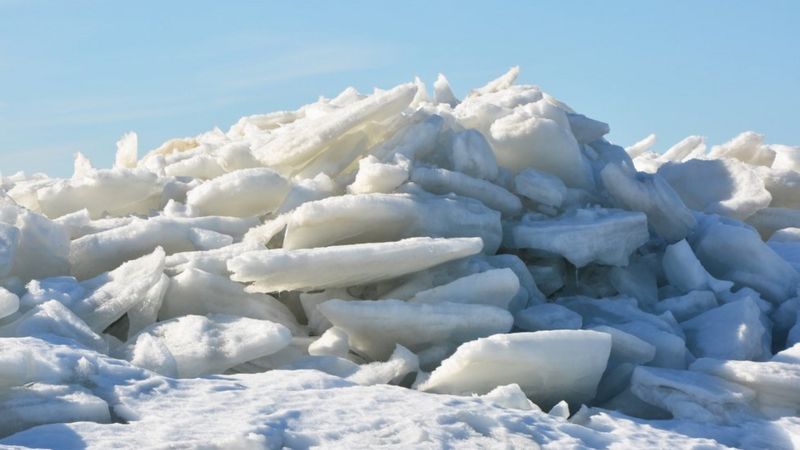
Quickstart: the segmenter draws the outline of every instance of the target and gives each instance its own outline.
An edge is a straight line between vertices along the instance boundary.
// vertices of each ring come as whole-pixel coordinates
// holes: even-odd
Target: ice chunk
[[[731,382],[743,385],[755,391],[761,410],[771,416],[796,415],[800,407],[800,365],[792,363],[774,362],[760,362],[732,360],[728,361],[710,358],[700,358],[691,364],[690,370],[700,372],[719,377]]]
[[[674,316],[677,321],[682,322],[693,318],[702,313],[718,306],[717,300],[713,292],[706,290],[693,290],[684,295],[664,299],[653,305],[653,310],[657,313],[663,313],[668,311]]]
[[[115,157],[114,167],[119,168],[127,168],[129,169],[137,167],[138,151],[138,135],[134,132],[127,132],[116,142],[117,151]]]
[[[579,145],[569,128],[565,112],[554,107],[548,108],[546,114],[542,114],[539,102],[519,107],[510,114],[495,121],[491,126],[491,142],[499,165],[509,169],[516,173],[531,167],[556,175],[568,186],[589,189],[593,188],[594,183],[588,163],[581,153]]]
[[[327,330],[316,340],[309,345],[308,350],[309,355],[316,356],[335,356],[345,358],[348,354],[350,349],[349,338],[345,331],[335,327],[332,327]]]
[[[192,251],[175,253],[166,257],[165,262],[165,272],[171,275],[175,275],[191,267],[197,269],[216,274],[228,274],[226,265],[228,260],[246,252],[263,249],[264,247],[259,243],[246,240],[242,242],[211,250]]]
[[[611,348],[611,337],[604,333],[581,330],[559,330],[493,336],[469,342],[460,346],[452,356],[444,361],[419,388],[424,391],[455,394],[484,394],[501,385],[516,383],[541,408],[546,410],[563,399],[575,406],[594,398],[596,388],[606,366]]]
[[[65,337],[74,341],[78,344],[93,350],[104,352],[108,351],[108,344],[84,322],[59,301],[51,300],[34,307],[11,322],[0,327],[0,337],[21,337],[32,336],[46,339],[47,335]]]
[[[518,174],[514,179],[514,189],[516,193],[538,203],[556,208],[560,207],[567,193],[567,189],[561,179],[553,175],[533,169],[525,169]]]
[[[597,326],[611,326],[634,336],[656,347],[656,353],[654,358],[649,364],[657,367],[678,368],[686,368],[686,350],[681,328],[676,324],[672,324],[661,317],[643,312],[637,307],[634,299],[618,298],[596,299],[585,297],[562,297],[557,302],[580,314],[585,328],[591,328]]]
[[[0,207],[0,267],[0,276],[16,277],[25,282],[35,278],[43,278],[67,274],[69,270],[69,238],[64,228],[43,216],[17,206],[7,205]]]
[[[518,197],[503,188],[485,180],[474,178],[464,174],[443,169],[420,166],[414,168],[410,179],[421,186],[426,190],[435,194],[443,194],[454,193],[461,196],[473,198],[480,201],[487,206],[500,212],[505,216],[513,216],[520,212],[522,205]]]
[[[755,419],[755,413],[749,404],[755,397],[755,392],[749,388],[701,373],[689,371],[647,367],[640,367],[635,368],[631,381],[631,391],[642,400],[671,412],[673,417],[703,423],[725,423],[735,425],[743,421]]]
[[[681,324],[686,336],[686,345],[695,357],[710,357],[724,359],[749,360],[764,360],[771,356],[770,348],[771,344],[770,336],[762,322],[761,311],[754,301],[750,299],[745,299],[723,305],[709,310]]]
[[[582,325],[582,319],[580,315],[565,307],[554,303],[543,303],[545,304],[535,305],[522,310],[515,314],[515,326],[526,331],[557,330],[560,329],[580,329]]]
[[[653,360],[656,354],[656,347],[634,335],[613,327],[604,325],[598,325],[587,328],[591,330],[608,334],[611,336],[612,340],[611,352],[608,360],[616,364],[623,363],[645,364]]]
[[[174,360],[176,364],[177,376],[187,378],[213,373],[218,373],[241,363],[277,352],[291,343],[291,332],[281,325],[267,321],[217,314],[205,316],[189,315],[156,324],[130,339],[119,352],[135,363],[141,363],[148,360],[153,338],[158,341]],[[158,371],[158,366],[144,367]]]
[[[706,151],[705,138],[701,136],[689,136],[666,150],[662,156],[665,161],[681,162],[696,158],[703,155]]]
[[[189,268],[171,279],[169,286],[164,297],[163,305],[159,313],[159,318],[163,320],[185,315],[217,313],[277,322],[287,327],[295,334],[300,333],[300,327],[291,311],[282,303],[271,296],[259,293],[247,293],[241,284],[233,282],[226,276],[209,273],[199,269]]]
[[[371,155],[367,157],[359,160],[359,168],[354,182],[348,186],[348,192],[352,194],[381,193],[389,193],[408,180],[409,174],[409,164],[406,159],[405,164],[392,164],[382,163],[375,157]]]
[[[337,244],[390,241],[417,236],[444,237],[481,237],[484,243],[484,251],[488,254],[494,253],[500,245],[502,231],[499,214],[477,201],[463,198],[402,194],[370,194],[333,197],[303,204],[292,213],[288,221],[283,247],[287,249],[309,248]]]
[[[463,277],[449,283],[416,293],[409,301],[414,302],[435,303],[444,302],[482,304],[492,305],[504,309],[508,309],[510,303],[521,287],[519,280],[512,270],[507,268],[489,270]]]
[[[609,124],[596,120],[592,119],[582,114],[568,113],[567,116],[572,133],[579,143],[587,144],[602,138],[605,135],[609,133],[610,129]]]
[[[634,174],[617,164],[607,164],[600,174],[604,186],[619,205],[630,210],[644,212],[647,216],[648,224],[653,231],[671,242],[685,238],[688,232],[697,224],[691,212],[671,186],[658,175],[639,173]]]
[[[514,383],[508,385],[498,386],[486,394],[482,395],[481,398],[495,405],[505,408],[524,410],[530,410],[539,411],[539,407],[529,400],[524,392],[518,384]],[[563,405],[567,408],[567,416],[568,414],[568,407],[564,401]]]
[[[723,145],[714,146],[709,153],[712,158],[735,158],[741,161],[752,165],[771,166],[776,156],[775,152],[767,146],[763,144],[763,136],[751,131],[747,131],[738,135]]]
[[[472,128],[453,134],[452,147],[452,165],[454,170],[476,178],[491,180],[495,179],[498,175],[498,168],[496,159],[491,147],[484,136],[477,130]]]
[[[361,301],[330,300],[318,306],[321,313],[332,322],[334,326],[346,332],[352,349],[369,357],[374,360],[383,360],[388,357],[395,345],[399,344],[415,352],[421,351],[434,345],[446,343],[456,345],[480,337],[507,332],[511,329],[513,319],[507,311],[491,306],[453,303],[445,302],[432,304],[422,303],[409,303],[397,300]]]
[[[160,209],[163,205],[161,196],[165,181],[146,169],[126,169],[116,168],[95,170],[81,176],[66,180],[58,180],[55,184],[38,190],[36,196],[40,211],[48,217],[55,218],[86,208],[94,220],[106,213],[112,216],[122,216],[130,214],[148,214],[151,209]]]
[[[608,209],[581,209],[563,215],[555,219],[524,222],[511,228],[509,247],[526,248],[563,256],[577,267],[582,267],[592,262],[603,264],[623,266],[627,265],[629,255],[649,239],[646,216],[642,213]]]
[[[70,260],[72,264],[72,272],[78,279],[85,279],[118,266],[124,262],[152,252],[157,247],[161,246],[167,254],[201,250],[208,250],[229,244],[231,240],[240,238],[250,228],[258,223],[258,218],[207,217],[197,218],[181,218],[158,217],[145,220],[136,220],[127,225],[82,237],[73,241],[70,246]],[[204,230],[229,236],[228,239],[218,239],[222,236],[198,230]]]
[[[767,300],[778,303],[794,295],[800,281],[800,274],[764,243],[756,232],[746,226],[729,223],[712,218],[707,218],[701,231],[694,238],[693,246],[699,259],[712,275],[756,290]]]
[[[360,366],[357,372],[347,377],[348,380],[361,385],[388,384],[397,384],[408,374],[419,371],[419,361],[416,355],[401,345],[397,345],[389,358],[386,362],[375,362]]]
[[[414,98],[418,87],[410,83],[398,86],[390,90],[377,93],[320,117],[303,119],[283,128],[284,132],[262,146],[253,149],[254,155],[265,164],[272,167],[299,167],[324,150],[325,146],[335,139],[352,129],[368,121],[379,121],[394,116],[406,108]]]
[[[483,247],[480,238],[455,238],[451,239],[409,238],[402,241],[370,244],[354,244],[310,249],[288,250],[281,249],[250,252],[230,260],[228,266],[233,280],[246,283],[253,283],[248,289],[255,292],[276,292],[288,290],[308,290],[350,286],[389,279],[435,266],[439,264],[479,253]]]
[[[4,288],[0,287],[0,319],[7,317],[15,313],[19,310],[20,302],[19,297],[15,294],[11,292]]]
[[[786,228],[795,228],[800,227],[800,209],[778,208],[769,207],[760,210],[747,219],[747,223],[755,227],[764,240],[768,240],[775,231]]]
[[[641,155],[648,151],[656,142],[656,134],[650,134],[644,138],[628,147],[625,148],[626,153],[628,153],[631,158],[636,158]]]
[[[767,245],[777,254],[791,265],[796,271],[800,272],[800,228],[791,227],[793,228],[785,228],[774,233],[771,238],[767,241]]]
[[[683,240],[666,247],[662,260],[663,269],[667,279],[671,285],[686,293],[696,290],[709,290],[718,293],[728,290],[734,285],[730,281],[718,280],[709,274],[693,252],[687,241]]]
[[[208,181],[192,189],[187,193],[186,204],[199,215],[210,215],[244,217],[259,215],[276,210],[286,197],[289,191],[289,182],[279,174],[268,168],[253,168],[231,172]]]
[[[97,332],[102,331],[140,303],[155,302],[160,305],[160,300],[148,297],[163,295],[163,291],[155,291],[151,289],[160,282],[163,274],[164,258],[164,251],[159,247],[150,254],[123,264],[113,271],[105,273],[81,283],[87,293],[85,297],[76,299],[74,303],[66,305],[92,329]]]
[[[732,159],[704,160],[694,159],[683,163],[667,163],[659,168],[658,175],[664,177],[689,208],[711,214],[720,214],[743,220],[770,204],[772,197],[765,187],[764,183],[755,171],[743,163]]]
[[[38,425],[56,423],[65,423],[87,421],[99,423],[111,423],[111,417],[108,404],[84,388],[74,385],[52,385],[35,383],[24,386],[15,387],[5,391],[0,390],[0,408],[3,412],[0,422],[0,437],[4,437]]]
[[[434,84],[434,98],[437,103],[442,103],[447,104],[452,107],[455,107],[458,103],[458,101],[451,89],[448,80],[443,74],[439,73]]]

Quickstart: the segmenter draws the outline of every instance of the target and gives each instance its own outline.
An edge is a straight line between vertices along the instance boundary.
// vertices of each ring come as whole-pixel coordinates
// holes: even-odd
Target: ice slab
[[[398,300],[358,301],[346,301],[333,299],[323,303],[318,307],[321,313],[336,327],[342,330],[348,335],[351,348],[356,351],[374,360],[385,360],[394,348],[395,344],[399,344],[415,352],[440,344],[457,345],[476,338],[509,331],[513,322],[512,314],[494,306],[452,303],[448,302],[430,304],[426,303],[410,303]]]
[[[769,205],[772,199],[762,180],[754,170],[745,164],[733,159],[724,159],[706,160],[694,159],[683,163],[666,163],[658,169],[658,174],[668,182],[689,208],[711,214],[719,214],[743,220]]]
[[[248,289],[255,292],[277,292],[291,290],[308,290],[350,286],[389,279],[432,267],[445,262],[476,254],[483,250],[480,238],[454,238],[450,239],[410,238],[401,241],[370,244],[353,244],[310,249],[289,250],[281,249],[250,252],[229,260],[228,265],[233,280],[251,284]]]
[[[514,248],[525,248],[562,256],[578,267],[582,267],[592,262],[603,264],[622,266],[628,265],[628,256],[649,239],[646,216],[642,213],[608,209],[580,209],[554,219],[523,222],[512,227],[507,245]]]
[[[231,172],[208,181],[188,191],[186,195],[186,205],[194,210],[197,215],[208,216],[224,216],[247,217],[259,215],[271,212],[277,209],[289,193],[290,186],[289,181],[271,169],[265,168],[253,168]]]
[[[188,378],[214,373],[220,373],[229,368],[248,361],[277,352],[290,344],[292,335],[287,328],[274,322],[217,314],[210,314],[206,316],[188,315],[155,324],[133,337],[117,352],[136,365],[169,376]]]
[[[484,394],[501,385],[516,383],[541,408],[546,410],[562,400],[575,405],[591,400],[605,368],[611,348],[611,337],[603,333],[581,330],[560,330],[492,336],[463,344],[433,372],[428,380],[417,387],[424,391],[454,394]]]
[[[339,244],[392,241],[405,238],[422,236],[437,237],[479,237],[483,239],[486,254],[494,253],[500,245],[502,231],[499,214],[476,201],[460,197],[447,197],[411,194],[369,194],[334,197],[304,204],[292,212],[288,221],[283,246],[287,249],[308,248]]]

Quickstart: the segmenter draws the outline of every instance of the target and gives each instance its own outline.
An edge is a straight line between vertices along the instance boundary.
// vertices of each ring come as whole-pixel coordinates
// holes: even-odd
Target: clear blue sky
[[[688,134],[702,134],[715,144],[749,128],[764,134],[769,142],[800,145],[800,1],[589,1],[515,2],[423,1],[361,2],[83,1],[0,0],[0,171],[7,175],[21,169],[65,176],[71,174],[73,153],[83,151],[98,166],[111,166],[117,138],[128,130],[139,132],[140,155],[169,138],[194,135],[218,125],[225,130],[242,115],[294,108],[322,96],[333,96],[350,84],[363,91],[409,81],[417,74],[430,85],[439,71],[446,74],[458,96],[517,65],[522,66],[521,82],[537,84],[582,113],[611,123],[611,140],[626,146],[651,132],[657,133],[662,150]]]

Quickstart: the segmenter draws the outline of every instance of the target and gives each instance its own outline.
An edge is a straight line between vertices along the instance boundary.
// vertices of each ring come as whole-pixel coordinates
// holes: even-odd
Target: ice
[[[446,302],[493,305],[503,309],[508,309],[510,303],[520,289],[520,284],[519,280],[512,270],[507,268],[489,270],[460,278],[452,282],[419,292],[409,299],[410,302],[416,302],[433,303]]]
[[[517,107],[512,113],[495,121],[491,126],[491,141],[499,165],[509,169],[516,173],[530,167],[550,173],[561,178],[568,187],[593,188],[594,182],[587,161],[582,155],[578,142],[572,134],[564,111],[540,101],[539,102]]]
[[[797,387],[800,383],[800,365],[792,363],[777,362],[773,361],[763,362],[724,360],[709,358],[700,358],[690,365],[690,370],[716,376],[731,382],[743,385],[755,391],[761,411],[771,416],[796,415],[800,407],[800,391]]]
[[[245,219],[222,217],[183,218],[157,217],[144,220],[136,220],[127,225],[88,235],[72,241],[70,245],[69,258],[72,264],[72,274],[81,279],[88,278],[118,266],[122,263],[149,253],[159,246],[168,254],[191,251],[208,250],[230,245],[235,238],[240,238],[249,228],[258,223],[257,219],[249,218]]]
[[[641,213],[607,209],[580,209],[554,219],[525,222],[515,226],[511,230],[507,247],[531,249],[546,253],[560,255],[564,257],[577,267],[582,267],[592,262],[604,264],[624,266],[628,264],[628,256],[649,239],[646,216]]]
[[[0,420],[0,437],[4,437],[25,429],[44,424],[79,422],[88,421],[98,423],[111,423],[111,415],[108,405],[104,400],[93,395],[87,390],[81,387],[72,385],[51,385],[34,383],[30,385],[15,387],[5,391],[0,390],[0,409],[4,412]]]
[[[470,340],[495,334],[508,332],[512,328],[513,319],[510,313],[494,306],[445,302],[437,303],[409,303],[398,300],[356,301],[346,301],[333,299],[325,302],[318,306],[321,313],[336,327],[342,330],[348,335],[351,348],[356,351],[374,360],[385,360],[394,348],[395,344],[399,344],[415,352],[440,344],[457,345]]]
[[[264,214],[276,210],[286,197],[289,191],[289,182],[284,178],[274,171],[267,168],[253,168],[231,172],[208,181],[188,191],[186,195],[186,205],[194,210],[198,216],[224,216],[247,217]]]
[[[657,234],[672,242],[685,238],[696,222],[691,212],[672,188],[662,177],[656,174],[635,173],[617,164],[607,164],[600,174],[600,178],[609,193],[621,207],[635,211],[641,211],[646,214],[649,227]]]
[[[581,314],[584,328],[591,328],[597,326],[610,326],[632,335],[656,347],[656,354],[650,365],[669,368],[685,368],[686,362],[686,350],[682,331],[679,326],[668,321],[661,317],[646,313],[637,308],[635,300],[626,298],[593,299],[586,297],[559,298],[559,304]]]
[[[714,276],[756,290],[767,300],[777,303],[794,295],[800,281],[800,274],[764,243],[756,232],[741,224],[731,223],[707,217],[702,227],[693,239],[693,246],[696,254],[703,266]]]
[[[348,192],[352,194],[385,193],[390,193],[409,179],[409,164],[407,158],[403,163],[393,164],[382,163],[375,157],[371,155],[359,161],[359,168],[354,182],[348,186]]]
[[[669,311],[677,321],[682,322],[693,318],[702,313],[718,306],[718,302],[713,292],[706,290],[693,290],[684,295],[666,298],[653,305],[653,311],[660,314]]]
[[[515,314],[515,326],[526,331],[556,330],[561,329],[580,329],[582,325],[582,319],[580,315],[563,306],[553,303],[544,303],[546,304],[535,305],[520,311]]]
[[[20,278],[23,282],[36,278],[41,278],[68,274],[70,269],[69,258],[69,238],[64,228],[43,216],[20,207],[9,205],[2,205],[0,209],[0,242],[2,246],[0,253],[0,276]]]
[[[202,315],[214,313],[231,315],[271,321],[282,324],[296,334],[301,332],[295,317],[288,308],[270,295],[258,293],[247,293],[241,284],[233,282],[227,277],[194,268],[189,268],[171,279],[158,315],[161,320],[169,319],[187,315]]]
[[[99,218],[106,213],[116,217],[131,214],[148,214],[151,209],[160,209],[163,205],[161,196],[165,181],[146,169],[115,169],[90,170],[81,176],[65,180],[58,180],[54,185],[37,190],[35,205],[29,202],[24,205],[51,218],[55,218],[86,208],[93,219]]]
[[[757,230],[764,240],[768,240],[774,232],[786,228],[795,228],[800,227],[800,210],[796,209],[767,207],[758,211],[747,219],[747,223],[753,226]]]
[[[84,347],[103,353],[108,352],[108,344],[84,322],[61,303],[55,300],[50,300],[32,308],[11,322],[0,327],[0,337],[23,337],[28,336],[45,337],[49,335],[67,338]]]
[[[436,102],[447,104],[452,107],[455,107],[458,103],[458,101],[451,89],[448,80],[443,74],[439,73],[434,84],[434,97]]]
[[[631,381],[632,392],[644,401],[667,410],[676,418],[709,423],[728,423],[735,424],[743,420],[752,419],[753,412],[749,404],[755,397],[755,392],[743,386],[701,373],[681,370],[646,367],[635,368]]]
[[[212,373],[220,373],[226,369],[251,360],[274,353],[289,345],[292,333],[286,328],[273,322],[219,314],[210,314],[206,316],[188,315],[155,324],[133,337],[117,352],[136,365],[170,376],[189,378]],[[164,358],[174,360],[174,372],[165,369],[170,366],[163,362]]]
[[[664,178],[678,194],[686,205],[691,209],[713,214],[719,214],[743,220],[770,204],[772,197],[755,170],[742,162],[732,159],[723,159],[707,160],[693,159],[683,163],[667,163],[659,168],[658,175]]]
[[[81,285],[86,291],[86,296],[66,305],[93,330],[99,333],[138,305],[152,302],[157,304],[156,312],[160,306],[163,290],[152,288],[162,281],[164,258],[164,251],[158,247],[153,253],[134,260],[128,261],[112,271],[85,281]]]
[[[705,138],[701,136],[688,136],[665,151],[662,157],[665,161],[681,162],[689,160],[704,154],[706,149]]]
[[[452,139],[452,166],[454,171],[473,177],[482,179],[491,180],[496,179],[498,175],[498,167],[496,159],[491,147],[484,136],[478,130],[472,129],[468,129],[460,132],[455,133]]]
[[[42,448],[376,448],[792,448],[800,446],[800,349],[800,148],[774,144],[749,131],[720,146],[693,135],[662,151],[652,135],[625,149],[608,140],[609,125],[579,113],[533,84],[516,84],[520,68],[515,68],[459,100],[442,74],[428,92],[422,79],[365,95],[352,88],[297,109],[244,117],[231,127],[170,140],[139,158],[135,132],[119,139],[112,169],[96,168],[82,153],[75,156],[73,176],[65,179],[21,173],[0,177],[0,406],[0,446],[23,445]]]
[[[610,129],[608,124],[588,117],[584,115],[575,113],[568,113],[567,116],[571,131],[579,143],[587,144],[600,139],[605,135],[609,133]]]
[[[686,336],[687,347],[695,357],[710,357],[724,359],[747,360],[764,360],[771,356],[770,348],[771,344],[770,335],[762,322],[761,311],[755,302],[750,299],[743,299],[708,310],[681,324]]]
[[[595,390],[606,365],[611,347],[611,338],[607,334],[581,330],[559,330],[493,336],[469,342],[460,346],[452,356],[443,362],[419,388],[424,391],[457,394],[484,394],[499,386],[512,383],[518,384],[530,399],[545,411],[563,399],[574,405],[589,401],[595,394]]]
[[[370,194],[334,197],[304,204],[290,214],[283,245],[287,249],[307,248],[338,244],[391,241],[411,237],[423,236],[438,237],[481,237],[484,243],[484,251],[489,254],[494,253],[499,246],[502,236],[500,214],[489,209],[479,202],[465,198],[407,194]]]
[[[767,146],[763,144],[763,136],[751,131],[747,131],[738,135],[726,143],[716,146],[712,148],[709,155],[714,158],[735,158],[746,163],[756,166],[771,166],[776,156],[775,152]]]
[[[377,93],[320,117],[303,119],[281,129],[280,133],[264,145],[253,150],[255,156],[263,163],[286,171],[303,165],[319,154],[330,141],[339,137],[348,131],[361,125],[368,121],[378,121],[395,115],[410,104],[418,88],[412,84],[405,84],[390,90]]]
[[[419,166],[415,167],[411,175],[411,180],[426,190],[435,194],[444,194],[453,193],[460,196],[472,198],[480,201],[488,207],[501,212],[505,216],[514,216],[520,212],[522,205],[518,197],[505,189],[488,181],[471,177],[462,173],[440,169]]]
[[[670,284],[685,293],[697,290],[710,290],[718,293],[729,289],[733,286],[732,282],[717,279],[709,274],[697,258],[687,241],[683,240],[670,245],[665,249],[662,264],[665,275]]]
[[[514,189],[517,194],[540,204],[556,208],[560,207],[567,193],[567,189],[561,179],[557,177],[544,172],[529,168],[522,171],[514,178]]]
[[[454,238],[450,239],[410,238],[395,242],[344,245],[321,248],[290,250],[279,249],[249,252],[229,261],[228,266],[233,280],[245,283],[253,283],[247,289],[253,292],[277,292],[289,290],[308,290],[350,286],[389,279],[432,267],[445,262],[476,254],[483,250],[480,238]]]
[[[3,288],[0,288],[0,319],[7,317],[17,312],[19,308],[19,297],[15,294]]]
[[[774,233],[767,242],[767,245],[777,254],[791,265],[796,271],[800,272],[800,228],[791,227],[782,229]]]

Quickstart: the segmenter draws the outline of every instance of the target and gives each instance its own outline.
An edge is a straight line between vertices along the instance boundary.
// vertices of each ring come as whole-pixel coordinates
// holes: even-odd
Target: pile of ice
[[[136,134],[122,137],[112,169],[97,169],[79,153],[71,179],[19,174],[0,179],[0,435],[4,444],[71,447],[145,446],[160,443],[193,447],[448,447],[493,445],[579,447],[720,446],[790,448],[800,443],[800,148],[767,144],[750,131],[707,151],[703,137],[691,136],[659,154],[652,136],[625,149],[605,140],[609,125],[579,114],[533,85],[515,85],[516,68],[458,101],[441,75],[430,94],[419,80],[365,96],[352,89],[295,110],[245,117],[225,132],[217,129],[195,137],[171,140],[138,159]]]

